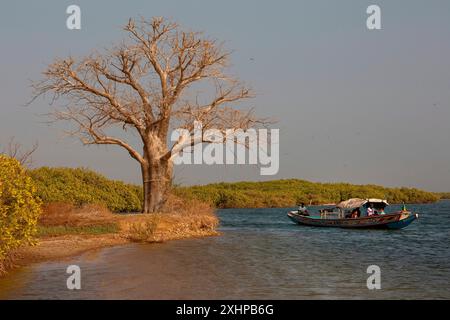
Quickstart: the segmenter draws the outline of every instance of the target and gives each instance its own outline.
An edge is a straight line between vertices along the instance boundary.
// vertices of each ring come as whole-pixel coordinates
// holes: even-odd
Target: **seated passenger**
[[[384,210],[384,208],[379,209],[377,212],[379,215],[385,215],[386,214]]]
[[[374,215],[375,213],[374,209],[372,204],[369,204],[368,208],[367,206],[367,216],[369,217]]]
[[[298,214],[300,215],[309,216],[309,214],[307,209],[304,204],[305,203],[301,203],[301,204],[298,209]]]
[[[359,208],[357,208],[353,210],[351,216],[351,218],[359,218],[361,216],[361,212]]]

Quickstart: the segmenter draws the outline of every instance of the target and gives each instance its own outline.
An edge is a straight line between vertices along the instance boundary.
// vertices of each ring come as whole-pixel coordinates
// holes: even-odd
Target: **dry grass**
[[[161,213],[153,214],[126,215],[121,218],[118,223],[122,234],[128,239],[132,241],[153,242],[162,242],[170,240],[192,237],[208,236],[218,234],[215,230],[219,221],[213,210],[209,205],[196,200],[185,200],[174,196],[170,196]]]
[[[116,220],[116,215],[112,213],[106,208],[100,205],[87,205],[80,207],[76,207],[70,204],[62,203],[53,203],[44,206],[43,211],[39,219],[39,225],[47,227],[57,226],[76,227],[99,225],[108,224]]]
[[[194,199],[187,200],[171,195],[160,213],[152,214],[114,214],[104,207],[97,205],[88,205],[78,208],[70,204],[56,203],[45,206],[39,221],[42,236],[60,236],[65,234],[89,234],[108,233],[107,230],[113,230],[109,233],[118,233],[125,238],[132,241],[159,242],[176,239],[216,234],[215,230],[218,224],[218,220],[212,208],[207,204]],[[110,226],[117,225],[116,230]]]
[[[123,220],[119,221],[119,225],[122,235],[131,241],[148,242],[162,242],[170,240],[192,237],[196,237],[212,235],[217,235],[215,229],[218,223],[218,218],[213,214],[189,215],[179,214],[166,213],[162,214],[143,215],[131,216],[126,216]]]

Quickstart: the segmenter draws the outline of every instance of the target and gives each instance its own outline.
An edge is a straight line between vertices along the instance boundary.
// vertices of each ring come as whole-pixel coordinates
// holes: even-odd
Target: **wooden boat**
[[[384,209],[388,204],[386,200],[374,199],[350,199],[339,204],[334,208],[326,209],[319,211],[320,215],[312,216],[302,214],[297,211],[290,211],[287,216],[296,223],[303,225],[321,227],[359,228],[388,229],[400,229],[406,227],[418,218],[418,214],[405,210],[400,211],[387,214],[377,214],[369,216],[357,217],[350,217],[349,213],[357,208],[371,206],[379,210]]]

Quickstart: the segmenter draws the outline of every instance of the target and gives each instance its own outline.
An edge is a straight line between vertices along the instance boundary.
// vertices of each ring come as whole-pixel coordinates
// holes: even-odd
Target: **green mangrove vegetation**
[[[442,193],[438,193],[439,197],[442,199],[450,199],[450,192],[440,192]]]
[[[295,179],[289,179],[287,180],[277,180],[261,182],[251,182],[219,183],[200,186],[183,187],[177,188],[176,192],[183,197],[191,197],[208,202],[218,208],[275,207],[291,207],[303,202],[306,204],[311,205],[334,203],[350,198],[366,198],[370,197],[387,199],[390,203],[428,203],[438,201],[441,195],[412,188],[390,188],[374,185],[355,185],[347,183],[318,183]]]
[[[87,204],[100,204],[105,206],[110,210],[114,212],[140,212],[143,198],[142,187],[125,183],[120,181],[111,180],[96,172],[83,168],[55,168],[44,167],[30,171],[30,176],[34,181],[37,188],[37,195],[41,198],[44,203],[69,203],[77,206],[81,206]]]
[[[294,206],[301,202],[310,205],[336,203],[344,199],[355,197],[365,198],[372,197],[387,199],[390,203],[428,203],[437,201],[442,198],[450,198],[450,193],[433,193],[413,188],[390,188],[374,185],[355,185],[347,183],[318,183],[295,179],[258,182],[219,183],[197,186],[177,186],[173,187],[174,194],[182,198],[199,200],[208,203],[217,208],[286,207]],[[37,188],[37,194],[44,203],[64,202],[79,206],[87,204],[101,204],[114,212],[137,212],[141,210],[143,193],[140,186],[129,184],[119,181],[111,180],[100,174],[85,168],[53,168],[43,167],[29,172]]]

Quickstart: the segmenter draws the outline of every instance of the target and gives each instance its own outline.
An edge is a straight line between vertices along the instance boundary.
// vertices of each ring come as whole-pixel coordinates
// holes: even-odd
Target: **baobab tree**
[[[173,172],[173,159],[184,148],[198,143],[213,142],[206,137],[196,140],[183,137],[173,144],[169,143],[168,136],[171,129],[178,128],[188,129],[193,134],[195,121],[201,122],[204,129],[213,128],[224,132],[227,128],[245,130],[262,121],[253,116],[253,112],[240,110],[237,103],[252,96],[251,91],[238,80],[226,74],[230,53],[217,40],[209,39],[203,33],[183,30],[178,24],[161,18],[154,18],[149,21],[144,19],[137,21],[130,19],[124,29],[128,36],[123,42],[101,53],[94,53],[81,59],[69,58],[56,60],[43,73],[43,79],[33,84],[35,98],[46,93],[52,94],[52,102],[62,102],[52,113],[53,119],[70,121],[74,126],[69,133],[80,138],[85,145],[116,145],[124,148],[141,167],[144,194],[143,213],[159,211],[167,198]],[[142,151],[132,146],[125,132],[130,129],[135,132],[142,143]]]

